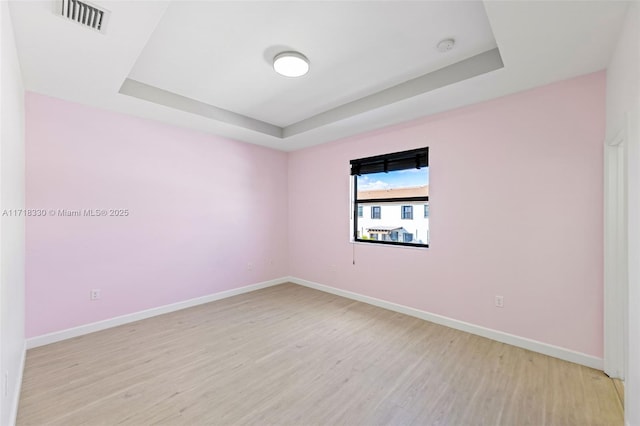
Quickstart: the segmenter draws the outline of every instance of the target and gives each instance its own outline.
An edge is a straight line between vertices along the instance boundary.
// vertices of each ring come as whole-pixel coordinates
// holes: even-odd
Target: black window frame
[[[376,207],[380,206],[380,218],[381,216],[381,206],[385,204],[395,204],[404,202],[408,204],[422,204],[430,201],[428,196],[366,199],[358,200],[357,176],[373,173],[395,171],[411,169],[415,168],[420,169],[429,167],[429,148],[425,147],[416,149],[405,151],[363,158],[350,161],[351,171],[353,182],[353,230],[352,237],[355,242],[360,242],[374,244],[394,245],[425,248],[429,248],[429,244],[421,244],[401,241],[386,241],[361,238],[358,234],[358,206],[364,204],[368,204]],[[373,220],[373,209],[371,211]]]
[[[401,220],[413,220],[413,205],[401,205]],[[408,214],[405,214],[405,208],[408,208]]]

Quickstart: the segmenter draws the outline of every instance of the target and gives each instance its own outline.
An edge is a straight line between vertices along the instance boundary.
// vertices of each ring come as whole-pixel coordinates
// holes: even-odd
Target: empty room
[[[0,109],[0,426],[47,425],[560,425],[640,426],[640,1],[264,1],[6,0],[1,2]]]

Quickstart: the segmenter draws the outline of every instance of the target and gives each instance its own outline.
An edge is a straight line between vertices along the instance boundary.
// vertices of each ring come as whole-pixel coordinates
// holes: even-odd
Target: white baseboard
[[[224,291],[167,305],[157,307],[112,318],[75,327],[30,338],[26,342],[27,349],[34,348],[113,327],[160,315],[222,299],[288,282],[288,276]]]
[[[557,358],[600,370],[603,370],[603,359],[579,352],[553,345],[491,329],[413,308],[360,294],[336,288],[294,277],[288,277],[288,281],[297,284],[383,308],[411,316],[483,337]]]
[[[26,344],[27,349],[33,348],[136,321],[241,294],[284,283],[289,282],[355,300],[411,316],[515,346],[600,370],[603,370],[603,359],[568,349],[534,340],[491,329],[387,301],[293,277],[282,277],[276,279],[208,295],[121,316],[27,339]]]
[[[17,416],[21,391],[22,381],[23,383],[23,374],[25,366],[26,354],[27,346],[25,341],[23,348],[22,354],[18,371],[18,375],[16,379],[16,387],[11,407],[11,411],[9,419],[9,426],[15,426],[17,420]]]

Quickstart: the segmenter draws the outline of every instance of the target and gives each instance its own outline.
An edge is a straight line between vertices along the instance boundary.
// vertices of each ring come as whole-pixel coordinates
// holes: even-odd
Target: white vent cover
[[[104,32],[109,12],[104,9],[83,1],[77,0],[61,0],[59,10],[62,16],[77,23],[100,32]]]

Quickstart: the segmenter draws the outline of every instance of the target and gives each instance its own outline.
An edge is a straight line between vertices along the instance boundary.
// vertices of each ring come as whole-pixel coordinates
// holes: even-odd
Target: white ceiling
[[[287,151],[294,150],[603,69],[608,63],[628,3],[612,1],[480,1],[291,2],[115,1],[91,1],[111,12],[104,35],[55,15],[56,0],[12,2],[10,6],[25,86],[28,90],[102,108],[145,117]],[[282,50],[299,50],[311,59],[311,73],[299,79],[283,78],[272,71],[270,59]],[[434,46],[446,36],[457,40],[455,49],[442,55]]]
[[[172,2],[142,52],[129,78],[209,104],[282,127],[494,48],[496,45],[482,2],[345,2],[337,3],[315,2]],[[277,53],[292,50],[300,51],[311,60],[311,72],[303,78],[285,78],[272,71],[272,59]],[[437,51],[434,44],[452,35],[458,40],[458,47],[445,55]]]

